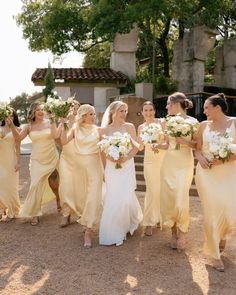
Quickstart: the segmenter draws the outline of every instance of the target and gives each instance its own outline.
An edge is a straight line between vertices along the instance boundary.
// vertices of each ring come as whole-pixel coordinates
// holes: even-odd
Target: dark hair
[[[17,112],[12,108],[11,107],[12,111],[12,114],[11,114],[13,117],[13,124],[17,127],[21,126],[20,125],[20,123]],[[2,120],[1,126],[5,126],[6,124],[5,119],[3,122]]]
[[[169,98],[171,102],[176,103],[180,103],[181,108],[184,110],[189,109],[193,107],[193,105],[192,101],[187,98],[186,97],[184,93],[180,92],[176,92],[172,94],[167,98]]]
[[[218,93],[218,94],[211,96],[208,98],[207,97],[207,101],[209,101],[214,107],[218,105],[220,106],[223,113],[226,114],[228,110],[228,106],[224,93]]]
[[[156,111],[156,108],[154,104],[152,103],[154,102],[149,101],[145,101],[142,106],[142,109],[145,107],[143,106],[150,105],[153,107],[154,111]]]

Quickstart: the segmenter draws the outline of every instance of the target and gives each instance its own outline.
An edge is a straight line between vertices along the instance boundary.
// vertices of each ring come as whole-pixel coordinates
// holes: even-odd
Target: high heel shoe
[[[92,239],[91,234],[92,236],[92,230],[90,229],[86,229],[84,236],[84,248],[88,249],[91,248],[92,248]]]
[[[30,224],[33,226],[34,226],[38,225],[39,221],[39,216],[34,216],[31,220]]]
[[[68,216],[62,216],[60,226],[61,228],[66,227],[70,224],[70,215],[66,215]]]

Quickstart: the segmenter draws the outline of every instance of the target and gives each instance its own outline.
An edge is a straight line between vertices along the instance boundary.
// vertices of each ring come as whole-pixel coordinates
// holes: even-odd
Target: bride
[[[106,156],[105,173],[105,177],[106,191],[103,204],[103,209],[100,226],[99,239],[99,243],[102,245],[111,245],[115,244],[117,246],[122,245],[128,232],[132,235],[137,228],[143,217],[141,207],[135,194],[136,182],[135,175],[134,156],[138,150],[132,143],[132,148],[128,155],[119,159],[118,161],[114,161],[111,157]],[[133,124],[125,122],[128,110],[128,105],[120,101],[115,101],[108,107],[103,117],[101,133],[103,135],[112,136],[115,132],[128,133],[131,137],[132,142],[135,142],[136,138],[136,131]],[[115,168],[116,163],[121,164],[123,168],[119,169]]]

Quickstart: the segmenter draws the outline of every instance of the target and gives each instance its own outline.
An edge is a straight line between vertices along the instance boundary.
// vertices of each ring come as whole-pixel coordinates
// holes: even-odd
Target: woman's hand
[[[186,139],[182,137],[176,137],[175,140],[176,138],[176,143],[179,144],[183,144],[188,145],[189,144],[189,140]]]
[[[158,149],[159,145],[156,143],[155,143],[151,145],[151,148],[153,152],[158,153],[159,151],[159,147]]]
[[[8,117],[7,119],[6,117],[6,123],[9,128],[15,127],[14,126],[12,118]]]
[[[212,164],[212,162],[207,159],[207,158],[202,155],[199,155],[197,158],[199,162],[199,163],[203,169],[207,169],[211,168]]]
[[[222,165],[223,163],[223,161],[219,159],[214,159],[211,163],[212,166]]]

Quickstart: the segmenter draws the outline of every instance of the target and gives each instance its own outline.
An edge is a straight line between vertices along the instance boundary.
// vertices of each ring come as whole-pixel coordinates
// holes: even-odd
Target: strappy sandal
[[[33,227],[34,226],[38,225],[39,221],[39,217],[37,216],[36,216],[32,218],[30,223]]]
[[[152,236],[153,232],[152,234],[152,227],[150,226],[146,226],[145,231],[145,235],[148,236]]]

